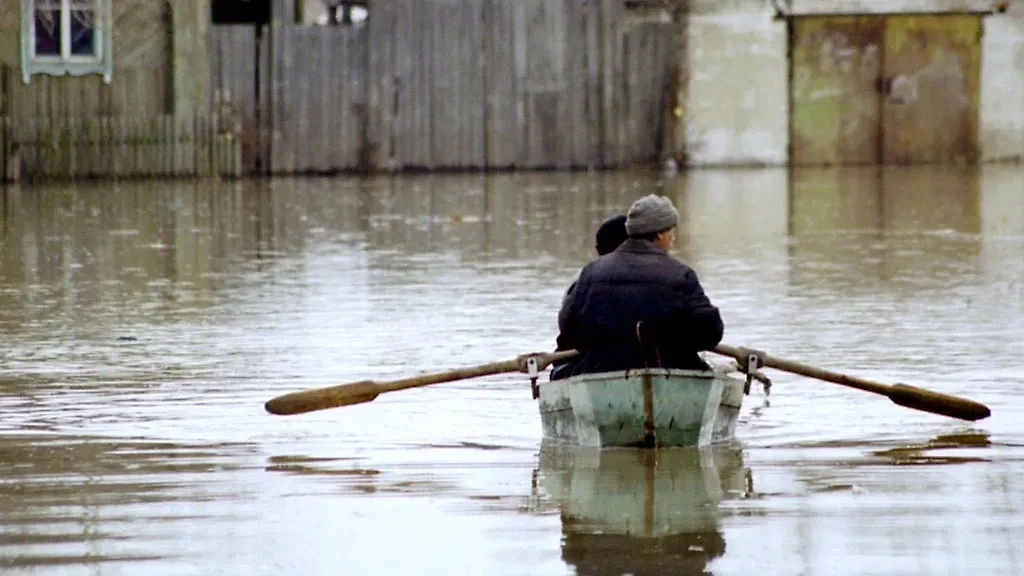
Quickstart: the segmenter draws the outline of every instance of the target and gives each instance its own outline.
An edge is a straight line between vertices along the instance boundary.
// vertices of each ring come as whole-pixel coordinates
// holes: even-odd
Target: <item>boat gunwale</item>
[[[673,378],[693,378],[711,380],[720,378],[726,380],[742,380],[715,370],[701,370],[654,368],[640,368],[605,372],[581,374],[562,379],[549,381],[544,384],[551,384],[559,382],[568,383],[584,383],[594,381],[642,379],[646,376]]]

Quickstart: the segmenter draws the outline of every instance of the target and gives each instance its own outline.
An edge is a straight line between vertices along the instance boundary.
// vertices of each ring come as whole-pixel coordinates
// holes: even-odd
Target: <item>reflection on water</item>
[[[927,438],[907,437],[855,442],[834,441],[796,444],[762,452],[750,465],[758,481],[758,497],[725,503],[724,515],[733,519],[724,531],[731,550],[714,565],[714,574],[752,574],[770,565],[770,573],[789,574],[805,571],[817,574],[859,575],[909,574],[1018,574],[1022,569],[1017,543],[1024,530],[1024,497],[1011,487],[1022,466],[1020,444],[994,440],[989,433],[969,430]]]
[[[810,168],[794,171],[792,177],[790,230],[795,235],[843,230],[870,231],[880,235],[924,231],[976,234],[980,232],[983,217],[979,195],[980,169],[976,167],[927,166],[923,167],[853,167],[830,170]]]
[[[229,478],[241,468],[241,460],[254,451],[252,446],[226,444],[202,445],[82,436],[25,435],[6,435],[0,450],[0,473],[2,492],[0,499],[0,568],[29,567],[39,568],[110,563],[143,564],[160,560],[174,566],[176,559],[204,546],[201,536],[192,529],[197,524],[224,529],[247,518],[229,514],[227,503],[246,496],[240,485],[229,486]]]
[[[961,455],[962,449],[973,450],[991,447],[992,444],[987,433],[967,432],[963,433],[938,436],[924,443],[907,445],[876,451],[875,455],[891,460],[893,464],[904,465],[939,464],[978,462],[990,462],[989,458],[982,456],[971,456],[965,452]]]
[[[171,574],[225,572],[252,574],[562,574],[654,570],[718,574],[1017,574],[1023,502],[1012,481],[1024,471],[1024,413],[1017,398],[1024,319],[1024,211],[1019,167],[987,166],[975,169],[708,170],[667,178],[657,173],[450,175],[191,183],[101,183],[4,189],[0,195],[0,566],[4,573]],[[770,405],[755,390],[746,398],[737,434],[743,454],[685,461],[683,455],[590,454],[541,449],[539,418],[525,378],[503,375],[386,395],[369,404],[287,418],[266,415],[266,399],[293,390],[365,379],[388,379],[499,360],[554,345],[559,298],[580,267],[593,256],[593,231],[602,220],[652,190],[667,194],[681,210],[680,238],[675,253],[694,267],[725,319],[727,342],[886,382],[904,382],[977,399],[993,408],[993,417],[971,425],[901,408],[887,399],[775,371]]]
[[[559,506],[563,534],[562,558],[582,576],[634,574],[704,574],[710,561],[726,553],[726,543],[720,529],[718,505],[723,499],[746,497],[753,486],[748,469],[743,468],[740,447],[728,445],[705,450],[689,449],[639,450],[600,450],[544,444],[541,449],[538,466],[540,485]]]

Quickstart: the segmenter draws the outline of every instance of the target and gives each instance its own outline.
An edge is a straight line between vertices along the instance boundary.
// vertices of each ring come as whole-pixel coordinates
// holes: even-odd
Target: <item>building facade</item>
[[[1019,162],[1024,155],[1024,10],[1022,3],[966,0],[692,0],[686,20],[688,63],[683,84],[685,163],[694,166],[725,165],[827,165],[928,163]]]

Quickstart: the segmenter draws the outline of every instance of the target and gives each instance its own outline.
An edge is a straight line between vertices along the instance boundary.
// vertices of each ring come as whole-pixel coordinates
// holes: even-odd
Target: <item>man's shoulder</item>
[[[614,252],[602,255],[595,258],[590,261],[581,268],[578,278],[582,278],[586,275],[592,274],[595,271],[600,270],[608,266],[610,262],[614,262],[614,258],[610,258],[616,254]]]
[[[680,260],[670,255],[669,258],[673,262],[673,266],[678,270],[686,274],[687,276],[696,274],[694,270],[691,266]]]

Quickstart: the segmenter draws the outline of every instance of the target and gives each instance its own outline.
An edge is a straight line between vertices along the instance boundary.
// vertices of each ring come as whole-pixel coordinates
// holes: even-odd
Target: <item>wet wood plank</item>
[[[519,95],[519,85],[516,73],[516,54],[513,11],[514,5],[512,0],[485,0],[484,20],[487,34],[483,48],[485,56],[485,73],[483,81],[486,87],[485,146],[486,163],[489,167],[507,168],[518,164],[522,157],[525,121]]]
[[[624,153],[625,144],[622,107],[623,94],[620,88],[623,71],[622,66],[622,32],[621,27],[623,5],[615,0],[600,0],[601,14],[601,34],[603,39],[601,56],[602,66],[601,106],[604,125],[603,166],[616,166],[624,164],[627,159]]]
[[[256,52],[258,48],[256,30],[253,26],[237,25],[214,26],[211,34],[212,54],[211,66],[213,78],[211,100],[214,109],[226,118],[226,127],[231,129],[241,141],[245,171],[254,172],[260,152],[258,117]]]
[[[376,0],[373,5],[372,23],[367,33],[368,55],[367,94],[367,107],[366,158],[371,169],[384,170],[390,167],[393,156],[393,140],[392,135],[395,91],[394,78],[395,58],[393,36],[396,24],[395,17],[396,4],[390,0]]]

